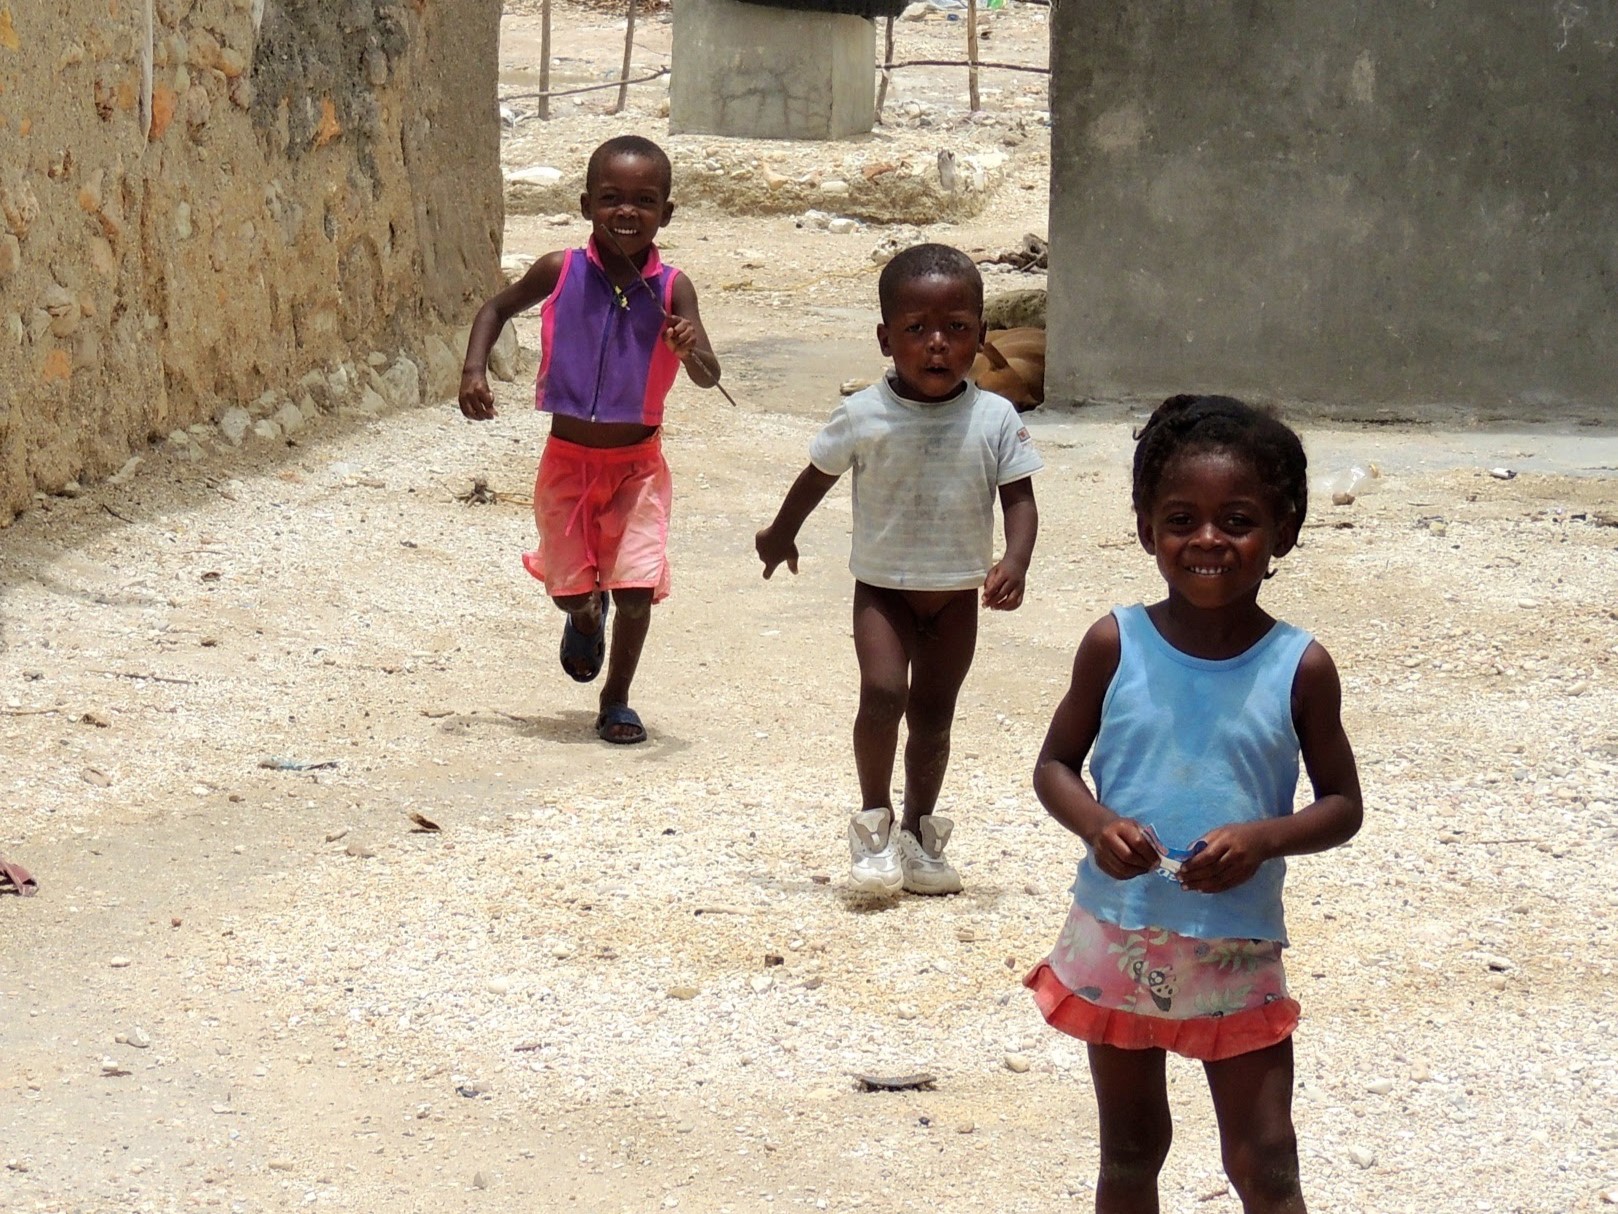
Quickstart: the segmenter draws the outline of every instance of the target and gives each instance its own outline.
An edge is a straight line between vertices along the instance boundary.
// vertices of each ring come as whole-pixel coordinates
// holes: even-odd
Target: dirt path
[[[986,620],[946,786],[967,893],[874,910],[844,897],[842,817],[852,806],[846,490],[805,529],[803,574],[763,584],[750,551],[843,378],[875,373],[872,241],[688,209],[669,234],[698,287],[742,409],[681,385],[666,440],[676,476],[675,595],[658,611],[637,694],[653,740],[622,750],[593,740],[591,696],[556,671],[557,619],[515,560],[530,535],[525,499],[542,430],[522,382],[500,388],[501,417],[472,427],[447,407],[360,424],[329,421],[295,447],[181,465],[155,456],[134,482],[47,502],[0,536],[0,850],[34,869],[42,894],[0,900],[0,1159],[8,1209],[57,1211],[324,1210],[1088,1209],[1094,1130],[1082,1048],[1045,1030],[1016,980],[1055,940],[1077,851],[1033,801],[1027,772],[1083,628],[1110,605],[1156,595],[1156,574],[1130,538],[1125,411],[1032,417],[1049,468],[1037,481],[1044,529],[1023,611]],[[1328,644],[1340,664],[1371,807],[1366,831],[1344,852],[1296,864],[1289,887],[1293,985],[1303,1003],[1298,1118],[1313,1208],[1330,1211],[1595,1211],[1618,1186],[1611,856],[1618,833],[1618,693],[1613,588],[1618,582],[1613,436],[1308,428],[1322,470],[1379,461],[1382,485],[1350,507],[1320,506],[1266,601]],[[1165,1185],[1165,1210],[1231,1214],[1199,1073],[1172,1070],[1180,1132]],[[996,218],[935,234],[971,246],[1040,231],[1041,199],[1012,185]],[[865,1095],[849,1073],[934,1073],[935,1091]],[[509,238],[543,250],[583,232],[525,219]],[[455,498],[479,475],[510,498],[480,507]]]

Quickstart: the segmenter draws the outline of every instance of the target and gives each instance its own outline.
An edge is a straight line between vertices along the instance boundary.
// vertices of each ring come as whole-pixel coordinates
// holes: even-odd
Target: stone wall
[[[105,475],[154,439],[185,449],[200,441],[276,438],[320,410],[409,404],[459,371],[459,354],[444,340],[496,286],[503,215],[495,107],[500,0],[79,0],[0,0],[0,524],[24,507],[34,492]]]
[[[1464,0],[1175,4],[1130,0],[1117,6],[1058,2],[1052,32],[1051,329],[1048,395],[1057,400],[1215,390],[1418,417],[1451,406],[1483,413],[1614,417],[1618,388],[1618,24],[1618,4]]]

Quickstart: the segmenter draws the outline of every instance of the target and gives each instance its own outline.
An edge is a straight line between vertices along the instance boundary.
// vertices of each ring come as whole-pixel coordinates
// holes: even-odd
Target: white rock
[[[253,423],[252,430],[255,437],[267,441],[279,441],[284,437],[281,427],[273,420],[266,418]]]
[[[499,996],[503,996],[509,993],[511,986],[509,978],[502,976],[489,978],[486,984],[486,989],[489,993]]]
[[[1386,1095],[1393,1090],[1393,1082],[1385,1078],[1376,1078],[1366,1084],[1366,1092],[1377,1095]]]
[[[820,192],[827,195],[838,196],[847,195],[850,191],[849,183],[841,179],[830,179],[821,182],[818,188]]]
[[[124,968],[129,967],[131,963],[129,958],[120,955],[109,958],[108,965],[112,968]]]
[[[773,976],[768,974],[756,974],[750,980],[750,986],[755,993],[761,994],[769,990],[774,984]]]
[[[126,1035],[126,1043],[135,1049],[148,1049],[152,1043],[149,1036],[141,1026],[134,1026]]]
[[[508,182],[540,186],[548,186],[560,183],[564,175],[560,169],[544,165],[531,165],[513,171],[507,175]]]
[[[1025,1055],[1018,1053],[1007,1053],[1004,1057],[1004,1064],[1006,1068],[1014,1073],[1026,1073],[1030,1068],[1030,1063]]]
[[[221,435],[233,446],[239,446],[245,437],[253,421],[247,411],[239,406],[233,406],[226,409],[219,419],[218,424]]]
[[[828,231],[833,234],[849,234],[857,230],[859,225],[856,220],[846,217],[838,217],[829,220],[826,226]]]
[[[1376,1159],[1374,1152],[1363,1146],[1356,1144],[1349,1147],[1347,1151],[1347,1158],[1360,1168],[1369,1168],[1374,1164]]]
[[[305,413],[297,406],[288,401],[279,408],[271,420],[286,434],[292,434],[302,429],[306,423]]]

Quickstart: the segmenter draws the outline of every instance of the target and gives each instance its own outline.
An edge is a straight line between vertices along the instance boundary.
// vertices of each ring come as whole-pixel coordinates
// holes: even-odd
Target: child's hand
[[[1022,603],[1025,585],[1026,569],[1007,559],[1003,559],[989,570],[983,587],[982,602],[984,607],[993,610],[1008,611],[1017,609]]]
[[[755,550],[764,564],[763,577],[768,580],[776,568],[784,562],[795,576],[798,571],[798,552],[794,539],[775,537],[773,527],[767,527],[757,532],[755,538]]]
[[[458,397],[459,406],[464,416],[472,420],[489,420],[495,416],[493,396],[484,372],[463,371]]]
[[[1186,889],[1205,894],[1224,892],[1250,880],[1267,857],[1260,836],[1262,823],[1241,823],[1217,828],[1203,836],[1204,848],[1184,863],[1179,872],[1180,883]]]
[[[698,339],[698,331],[689,319],[680,316],[670,315],[666,321],[662,333],[662,339],[669,349],[682,359],[688,357],[696,347]]]
[[[1147,873],[1157,866],[1160,856],[1141,825],[1133,819],[1115,816],[1089,843],[1093,857],[1103,873],[1117,880],[1128,880]]]

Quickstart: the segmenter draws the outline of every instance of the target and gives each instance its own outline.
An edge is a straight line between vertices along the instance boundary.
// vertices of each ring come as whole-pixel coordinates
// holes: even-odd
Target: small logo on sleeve
[[[1026,427],[1020,427],[1016,436],[1019,442],[1025,444],[1031,441],[1030,433]]]

